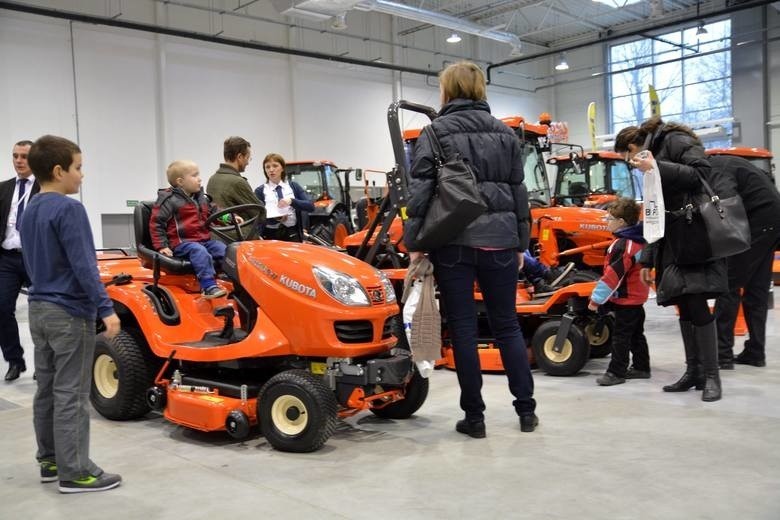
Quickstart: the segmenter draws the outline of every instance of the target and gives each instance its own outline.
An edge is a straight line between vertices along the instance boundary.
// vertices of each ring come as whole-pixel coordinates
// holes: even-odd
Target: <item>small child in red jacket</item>
[[[226,244],[212,239],[204,221],[218,210],[203,191],[198,166],[192,161],[179,160],[170,164],[166,172],[171,187],[158,191],[158,198],[152,210],[150,220],[150,233],[153,247],[162,255],[184,258],[191,262],[201,287],[203,296],[208,299],[226,296],[226,290],[217,284],[214,262],[220,263],[225,258]]]
[[[604,263],[604,273],[593,290],[588,308],[596,312],[601,305],[605,306],[602,310],[613,310],[615,315],[615,325],[613,330],[611,360],[605,374],[597,379],[597,383],[603,387],[624,383],[626,379],[650,379],[649,349],[644,333],[645,314],[643,306],[648,297],[649,289],[641,280],[639,258],[646,244],[643,238],[643,224],[639,220],[640,208],[636,201],[629,198],[620,198],[608,208],[607,228],[617,237],[608,248]],[[629,352],[632,356],[633,365],[629,370]]]

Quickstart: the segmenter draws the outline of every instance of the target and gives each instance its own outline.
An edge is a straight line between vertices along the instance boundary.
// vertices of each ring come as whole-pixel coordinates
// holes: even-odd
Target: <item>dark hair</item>
[[[31,146],[33,145],[33,141],[29,140],[22,140],[15,143],[14,146]]]
[[[223,156],[226,161],[234,161],[240,153],[246,155],[251,145],[248,141],[241,137],[235,136],[231,136],[224,141]]]
[[[44,135],[36,140],[31,147],[28,156],[28,163],[36,178],[41,182],[50,182],[54,180],[53,171],[56,166],[60,166],[64,170],[68,170],[71,166],[73,162],[73,156],[82,152],[77,144],[65,138],[51,135]]]
[[[621,197],[610,204],[607,210],[611,215],[617,218],[621,218],[629,225],[634,225],[638,222],[641,210],[639,204],[633,199],[625,197]]]
[[[644,122],[639,126],[630,126],[622,129],[616,136],[614,147],[614,152],[623,153],[629,150],[629,144],[634,144],[641,148],[645,145],[648,135],[653,135],[658,129],[662,127],[666,133],[674,131],[681,132],[693,137],[698,145],[702,144],[695,132],[688,126],[678,123],[664,123],[659,116],[654,116]]]
[[[286,170],[285,172],[286,163],[284,159],[280,154],[274,153],[268,153],[263,160],[262,167],[263,165],[263,173],[268,181],[268,176],[265,170],[265,166],[267,162],[278,162],[282,166],[282,170],[281,179],[286,181]]]

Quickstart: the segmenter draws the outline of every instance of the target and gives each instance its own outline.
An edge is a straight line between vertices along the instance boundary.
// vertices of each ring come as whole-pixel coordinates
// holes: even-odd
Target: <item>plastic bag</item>
[[[663,196],[660,171],[654,158],[652,164],[652,169],[644,173],[643,178],[644,212],[643,236],[648,244],[655,242],[664,236],[665,230],[665,206]],[[643,158],[646,152],[638,152],[637,157]]]
[[[403,311],[403,321],[404,329],[409,345],[412,346],[412,330],[414,317],[422,292],[423,281],[418,279],[413,282],[406,300]],[[433,371],[435,364],[433,360],[417,360],[416,365],[422,378],[428,378]]]

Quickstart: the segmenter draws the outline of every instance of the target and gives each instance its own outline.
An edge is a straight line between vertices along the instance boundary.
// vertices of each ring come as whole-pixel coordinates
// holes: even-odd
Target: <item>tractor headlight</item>
[[[395,302],[397,298],[392,283],[386,274],[378,269],[379,276],[386,296],[386,302],[389,303]]]
[[[319,284],[324,290],[338,301],[346,305],[353,306],[369,306],[370,304],[368,295],[358,281],[358,280],[351,276],[326,267],[316,266],[313,269],[313,273]]]

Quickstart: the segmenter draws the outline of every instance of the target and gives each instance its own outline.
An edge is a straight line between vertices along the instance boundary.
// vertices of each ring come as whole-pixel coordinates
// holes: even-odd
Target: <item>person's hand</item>
[[[105,317],[102,320],[105,327],[104,335],[109,339],[113,338],[119,333],[121,324],[119,317],[115,313]]]
[[[417,262],[423,258],[424,258],[425,254],[423,252],[413,251],[414,252],[409,252],[410,264]]]
[[[636,154],[629,162],[632,167],[638,169],[644,173],[648,172],[652,169],[653,165],[653,154],[649,150],[645,150]]]
[[[524,265],[524,253],[522,252],[518,252],[518,269],[521,270],[523,269]]]
[[[174,256],[173,255],[173,253],[171,249],[167,247],[160,249],[158,252],[163,255],[170,257]]]
[[[654,271],[650,268],[641,268],[640,272],[640,276],[643,283],[648,286],[652,285],[654,281]]]
[[[285,208],[291,206],[292,202],[292,198],[283,198],[278,201],[278,207],[281,208]]]
[[[590,300],[588,304],[588,310],[595,312],[598,310],[599,306],[591,300]]]

